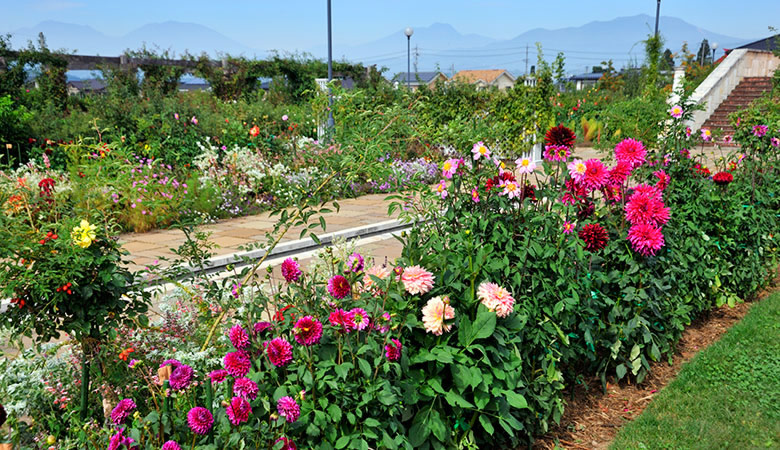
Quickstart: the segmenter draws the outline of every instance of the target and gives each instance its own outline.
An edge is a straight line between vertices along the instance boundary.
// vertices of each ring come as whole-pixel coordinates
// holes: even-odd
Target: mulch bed
[[[697,353],[716,341],[733,325],[744,317],[756,301],[737,304],[733,309],[726,306],[716,309],[692,323],[684,332],[678,344],[672,366],[665,359],[652,364],[652,371],[639,386],[625,381],[616,384],[613,378],[608,378],[607,393],[603,391],[600,379],[595,378],[588,380],[586,384],[576,385],[573,400],[567,391],[565,412],[560,424],[534,442],[533,449],[565,448],[570,449],[606,449],[623,425],[637,417],[659,391],[675,377],[684,363],[693,358]],[[759,301],[770,294],[774,288],[769,289],[756,296]],[[772,286],[777,286],[780,278],[776,278]]]

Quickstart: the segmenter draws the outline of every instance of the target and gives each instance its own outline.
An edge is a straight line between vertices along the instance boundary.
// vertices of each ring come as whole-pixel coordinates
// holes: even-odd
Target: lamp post
[[[332,81],[332,43],[331,20],[331,0],[327,0],[327,34],[328,56],[328,81],[329,109],[328,107],[329,112],[327,125],[329,130],[332,130],[334,126],[334,121],[332,109],[333,109],[333,98],[330,86],[330,82]]]
[[[410,39],[414,31],[412,27],[407,27],[404,32],[407,38],[407,88],[410,89]]]
[[[656,20],[655,21],[655,31],[654,35],[657,39],[658,36],[659,20],[659,18],[661,0],[657,0]]]
[[[712,54],[712,62],[713,66],[715,62],[715,57],[716,49],[718,48],[718,44],[717,42],[713,42],[712,46],[711,44]]]

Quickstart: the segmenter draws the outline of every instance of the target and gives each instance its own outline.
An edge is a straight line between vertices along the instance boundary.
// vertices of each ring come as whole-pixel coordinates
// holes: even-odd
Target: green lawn
[[[731,328],[723,338],[699,354],[683,367],[676,379],[660,393],[637,419],[623,428],[612,445],[612,449],[654,449],[729,448],[738,449],[761,448],[780,448],[780,291],[754,306],[743,320]]]

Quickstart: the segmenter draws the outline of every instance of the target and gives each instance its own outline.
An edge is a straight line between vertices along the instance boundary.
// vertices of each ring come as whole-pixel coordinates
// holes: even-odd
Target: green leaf
[[[433,410],[430,415],[428,422],[431,430],[434,435],[438,440],[442,442],[446,442],[448,435],[448,431],[445,425],[440,416],[438,411]]]
[[[341,437],[336,441],[335,446],[336,449],[340,449],[344,448],[348,445],[352,438],[351,436],[347,435]]]
[[[488,416],[484,414],[480,414],[479,417],[479,421],[482,426],[488,434],[492,436],[494,432],[494,428]]]
[[[361,371],[366,378],[369,378],[371,375],[371,368],[369,364],[365,359],[359,358],[358,360],[358,364]]]
[[[413,424],[409,432],[409,442],[412,446],[416,448],[421,446],[426,440],[430,434],[431,430],[428,426],[420,422],[418,422]]]
[[[347,376],[350,370],[354,367],[352,363],[348,362],[346,362],[339,365],[335,366],[335,370],[338,376],[342,378],[342,379],[346,379]]]
[[[477,314],[477,316],[473,324],[473,333],[466,345],[470,345],[474,340],[483,339],[491,336],[495,330],[496,322],[496,314],[490,311],[482,305],[480,305]]]
[[[446,392],[445,397],[446,401],[451,405],[466,408],[474,408],[474,405],[455,392],[451,390]]]
[[[330,404],[327,409],[327,411],[331,418],[333,423],[337,423],[341,420],[342,416],[341,408],[339,407],[335,404]]]
[[[515,392],[507,390],[503,392],[506,397],[508,402],[512,407],[520,409],[528,408],[527,402],[524,396]]]
[[[627,370],[626,366],[623,364],[621,364],[616,367],[616,371],[618,378],[618,379],[622,379],[626,374]]]

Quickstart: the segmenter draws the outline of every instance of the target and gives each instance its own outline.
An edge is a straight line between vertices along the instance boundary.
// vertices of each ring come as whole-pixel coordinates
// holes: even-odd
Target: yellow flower
[[[71,233],[71,237],[75,244],[83,248],[88,248],[91,244],[96,238],[96,232],[95,234],[96,227],[92,225],[86,220],[81,220],[80,225],[74,228]]]

